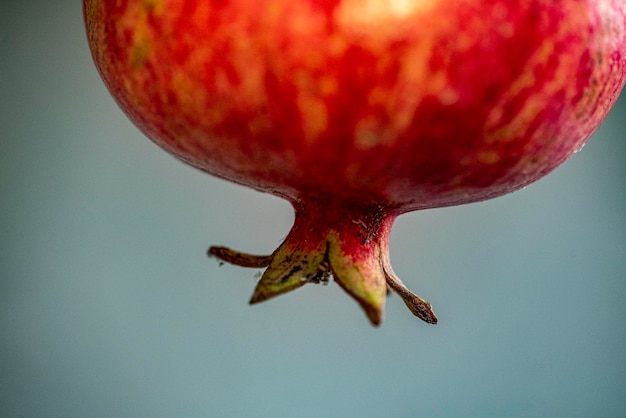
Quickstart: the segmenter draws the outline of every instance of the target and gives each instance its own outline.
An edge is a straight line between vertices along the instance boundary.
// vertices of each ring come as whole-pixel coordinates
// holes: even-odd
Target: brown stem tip
[[[226,247],[217,246],[213,246],[208,249],[208,254],[210,257],[214,257],[224,262],[242,267],[253,268],[261,268],[269,266],[272,256],[261,256],[248,254],[235,251]]]

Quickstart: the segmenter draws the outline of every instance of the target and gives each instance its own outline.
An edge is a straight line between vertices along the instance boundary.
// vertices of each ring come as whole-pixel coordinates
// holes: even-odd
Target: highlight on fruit
[[[396,292],[414,315],[431,324],[438,322],[429,303],[409,290],[395,274],[389,261],[389,237],[395,217],[408,212],[480,201],[515,191],[550,173],[580,148],[602,122],[621,92],[626,78],[626,1],[618,0],[304,0],[82,0],[87,37],[95,65],[110,92],[123,111],[148,138],[181,161],[207,173],[290,201],[295,211],[295,223],[285,240],[272,254],[257,256],[218,246],[208,249],[211,256],[242,267],[266,268],[249,302],[258,303],[311,283],[326,282],[332,277],[361,307],[373,325],[381,324],[387,292]]]

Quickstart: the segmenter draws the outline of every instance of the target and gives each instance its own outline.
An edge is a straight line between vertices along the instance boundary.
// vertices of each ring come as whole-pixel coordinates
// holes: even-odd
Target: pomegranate
[[[480,201],[512,192],[546,175],[579,149],[605,117],[618,96],[626,77],[626,2],[622,0],[440,0],[82,0],[92,57],[108,89],[129,118],[155,143],[189,165],[213,175],[289,200],[295,209],[295,223],[285,240],[271,256],[253,256],[222,247],[210,247],[209,254],[227,262],[246,267],[267,267],[250,301],[258,303],[311,282],[334,280],[359,303],[373,324],[381,323],[387,290],[397,292],[412,312],[427,323],[438,322],[430,304],[407,289],[393,271],[389,261],[388,242],[394,218],[405,212]]]

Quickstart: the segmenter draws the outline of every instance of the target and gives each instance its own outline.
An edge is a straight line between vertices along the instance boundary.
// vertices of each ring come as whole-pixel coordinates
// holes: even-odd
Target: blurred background
[[[327,286],[311,285],[261,305],[248,306],[258,270],[219,265],[204,254],[209,245],[221,244],[252,252],[269,253],[280,243],[294,220],[290,206],[282,200],[209,177],[178,162],[145,139],[115,105],[96,73],[85,41],[80,1],[0,1],[0,417],[535,417],[626,417],[626,95],[586,147],[551,175],[517,193],[483,203],[403,215],[392,233],[391,256],[395,270],[413,290],[433,303],[441,323],[432,327],[412,317],[398,297],[389,297],[382,327],[371,328],[360,308],[333,282]]]

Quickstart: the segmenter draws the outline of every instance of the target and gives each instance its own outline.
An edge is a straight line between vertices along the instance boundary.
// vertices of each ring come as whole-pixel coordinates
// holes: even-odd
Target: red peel
[[[327,281],[330,276],[360,304],[373,324],[381,323],[387,289],[399,294],[413,313],[430,324],[437,321],[429,303],[410,292],[394,274],[389,262],[388,240],[394,218],[409,211],[468,203],[493,198],[516,190],[551,172],[581,147],[599,125],[619,95],[626,78],[626,3],[622,0],[588,0],[561,2],[550,0],[253,0],[82,0],[89,43],[96,66],[117,103],[147,136],[177,158],[210,174],[289,200],[296,210],[296,220],[286,240],[270,256],[255,256],[220,247],[211,247],[209,254],[230,263],[246,267],[267,267],[250,301],[255,304],[307,284]]]

